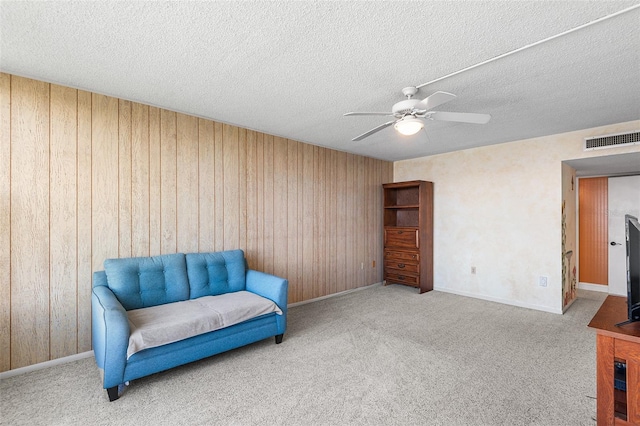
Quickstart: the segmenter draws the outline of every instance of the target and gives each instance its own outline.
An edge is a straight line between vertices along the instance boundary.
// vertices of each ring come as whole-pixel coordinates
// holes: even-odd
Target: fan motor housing
[[[392,110],[393,114],[401,114],[399,115],[410,113],[414,108],[420,101],[416,99],[408,99],[399,102],[393,105]]]

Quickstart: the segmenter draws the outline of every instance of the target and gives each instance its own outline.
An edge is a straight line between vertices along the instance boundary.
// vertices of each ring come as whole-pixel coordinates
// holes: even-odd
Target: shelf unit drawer
[[[402,251],[384,250],[384,257],[385,261],[389,260],[394,261],[398,261],[413,262],[418,263],[420,260],[419,252],[415,251],[416,252],[410,251]]]
[[[419,236],[418,229],[414,228],[385,228],[384,233],[384,247],[391,247],[411,249],[419,249]]]
[[[400,270],[388,269],[385,273],[385,280],[387,284],[393,283],[397,283],[411,286],[415,287],[419,287],[420,280],[419,275],[409,274]]]
[[[389,260],[385,259],[384,266],[386,271],[387,270],[395,269],[403,273],[408,273],[419,274],[419,265],[416,263],[406,263],[402,261]]]

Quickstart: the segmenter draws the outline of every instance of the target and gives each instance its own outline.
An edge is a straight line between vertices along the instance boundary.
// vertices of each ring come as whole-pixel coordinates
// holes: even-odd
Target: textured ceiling
[[[137,2],[61,2],[1,1],[0,6],[0,70],[6,72],[149,104],[308,143],[387,160],[404,159],[640,119],[640,1],[565,1],[319,2]],[[425,131],[411,137],[400,136],[390,127],[357,143],[350,139],[386,121],[388,117],[343,117],[348,111],[389,111],[394,103],[403,99],[402,87],[424,85],[416,96],[421,99],[438,90],[454,93],[459,97],[435,110],[488,113],[493,119],[486,125],[428,122]],[[507,55],[503,55],[549,38],[553,39]]]

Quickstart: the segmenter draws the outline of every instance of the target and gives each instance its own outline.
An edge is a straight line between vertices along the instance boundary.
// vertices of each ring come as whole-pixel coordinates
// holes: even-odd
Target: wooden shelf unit
[[[597,425],[640,425],[640,322],[628,324],[619,327],[615,325],[626,320],[627,314],[627,305],[625,297],[617,296],[608,296],[588,326],[596,330],[597,420]],[[626,392],[614,387],[615,362],[625,363],[626,367]]]
[[[433,183],[424,181],[410,181],[402,182],[383,184],[384,198],[383,204],[384,214],[384,276],[385,284],[393,283],[407,285],[419,288],[421,293],[433,290]]]

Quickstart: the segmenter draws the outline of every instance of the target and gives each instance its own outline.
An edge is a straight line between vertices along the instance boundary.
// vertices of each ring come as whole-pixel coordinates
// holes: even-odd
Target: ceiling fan
[[[402,134],[407,135],[413,135],[420,131],[424,126],[425,120],[444,121],[448,121],[479,124],[486,124],[491,118],[490,114],[467,113],[436,111],[432,111],[433,108],[450,101],[454,99],[456,95],[446,92],[438,91],[422,100],[412,98],[418,91],[418,87],[405,87],[401,92],[408,98],[395,104],[394,104],[391,112],[350,112],[343,115],[346,116],[371,115],[391,116],[395,117],[395,120],[390,121],[376,127],[352,139],[354,141],[359,141],[389,126],[394,125],[395,129]]]

